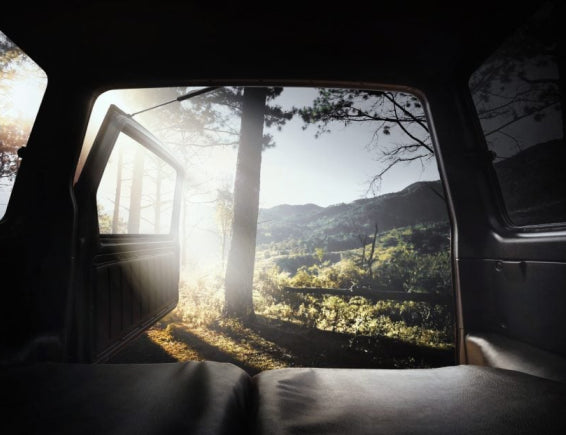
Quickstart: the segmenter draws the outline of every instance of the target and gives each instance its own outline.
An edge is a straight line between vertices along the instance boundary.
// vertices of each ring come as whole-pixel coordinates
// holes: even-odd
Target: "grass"
[[[297,366],[380,368],[433,367],[454,364],[454,347],[445,330],[411,324],[411,320],[417,314],[422,324],[422,309],[412,303],[387,303],[383,301],[373,304],[362,298],[349,300],[339,297],[315,297],[303,295],[278,295],[277,276],[270,277],[258,277],[254,294],[256,317],[254,321],[245,323],[222,316],[223,298],[222,280],[218,278],[196,281],[183,280],[181,284],[179,304],[176,309],[147,331],[131,345],[113,357],[111,362],[149,362],[214,360],[236,364],[252,375],[263,370]]]

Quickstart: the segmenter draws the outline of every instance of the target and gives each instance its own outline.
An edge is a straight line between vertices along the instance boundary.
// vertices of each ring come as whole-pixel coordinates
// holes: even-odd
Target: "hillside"
[[[316,247],[321,247],[329,251],[340,251],[360,247],[360,237],[372,235],[376,224],[380,233],[391,229],[425,223],[448,221],[447,209],[442,196],[442,188],[439,181],[414,183],[401,191],[372,198],[359,199],[351,203],[320,207],[314,204],[300,205],[281,205],[268,209],[261,209],[259,213],[257,243],[258,247],[274,244],[290,249],[301,248],[306,251],[311,251]]]
[[[497,162],[495,167],[509,216],[513,222],[519,225],[558,222],[563,222],[566,218],[566,171],[564,171],[564,163],[566,159],[566,147],[563,140],[554,140],[532,146],[504,160]]]

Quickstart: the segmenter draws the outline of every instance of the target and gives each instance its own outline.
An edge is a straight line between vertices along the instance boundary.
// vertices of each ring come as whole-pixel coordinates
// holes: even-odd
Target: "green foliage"
[[[322,248],[315,248],[315,257],[318,261],[319,264],[322,264],[325,254],[325,250]]]
[[[216,322],[221,318],[224,304],[224,293],[222,279],[219,275],[210,279],[202,278],[195,281],[191,281],[184,279],[180,282],[179,300],[177,308],[168,316],[194,327],[199,326],[209,326]]]
[[[410,302],[379,301],[374,303],[360,296],[338,296],[319,294],[302,294],[282,291],[282,287],[302,283],[311,285],[319,281],[320,277],[311,275],[307,269],[303,269],[293,277],[274,269],[260,273],[256,278],[256,293],[255,303],[256,313],[308,327],[312,327],[333,332],[346,333],[356,336],[383,336],[422,345],[445,349],[453,345],[453,314],[450,306],[429,304],[425,302]]]
[[[338,262],[342,258],[340,253],[325,253],[322,258],[322,262],[312,254],[304,254],[292,253],[288,250],[266,249],[268,250],[259,251],[256,256],[259,260],[263,259],[263,261],[257,261],[257,267],[264,268],[269,268],[274,265],[278,267],[283,271],[293,274],[297,272],[298,269],[304,266],[309,267],[318,263],[319,264],[326,262]]]
[[[113,229],[113,217],[107,213],[103,206],[99,204],[97,204],[98,219],[99,231],[100,234],[127,234],[127,222],[120,218],[115,232]]]
[[[292,275],[290,286],[301,287],[324,287],[349,288],[353,285],[369,287],[379,290],[387,290],[446,294],[451,291],[451,267],[449,249],[449,230],[448,222],[393,229],[378,235],[371,270],[358,263],[362,253],[362,248],[339,252],[327,252],[321,248],[314,248],[314,254],[306,254],[272,255],[281,252],[276,243],[269,248],[270,256],[258,255],[265,260],[258,265],[263,269],[269,269],[274,266]]]
[[[372,269],[373,278],[355,262],[355,251],[345,252],[333,263],[326,258],[328,254],[321,251],[310,255],[311,263],[299,267],[295,273],[285,272],[272,261],[271,266],[257,267],[255,273],[253,300],[255,313],[268,318],[289,322],[305,328],[313,328],[349,335],[352,348],[364,337],[377,340],[382,337],[439,349],[452,348],[454,341],[453,330],[454,322],[452,304],[436,304],[410,301],[400,302],[385,300],[375,302],[360,296],[340,296],[321,294],[306,294],[284,291],[283,287],[316,287],[347,288],[360,283],[371,283],[370,288],[446,294],[451,290],[450,258],[443,225],[429,225],[391,230],[380,235],[376,247],[377,260]],[[185,280],[182,284],[179,305],[171,315],[192,326],[210,326],[222,321],[224,293],[221,277],[189,283]],[[440,251],[430,252],[436,240],[443,240]],[[393,283],[397,283],[399,287],[392,288]]]
[[[453,314],[451,305],[432,304],[427,302],[404,302],[384,301],[372,302],[360,296],[337,296],[321,294],[305,294],[283,291],[284,287],[350,288],[355,285],[380,290],[389,290],[443,294],[451,294],[451,267],[446,223],[397,229],[380,234],[376,246],[376,260],[370,272],[354,261],[360,254],[360,249],[341,253],[341,259],[333,263],[329,261],[322,262],[323,251],[319,249],[313,255],[319,263],[299,266],[294,274],[283,271],[277,265],[256,270],[255,287],[256,293],[254,301],[256,312],[266,316],[324,330],[358,335],[385,336],[422,345],[444,348],[453,346]]]
[[[111,234],[112,232],[112,217],[106,213],[104,213],[101,206],[99,204],[98,209],[98,216],[99,230],[100,234]]]

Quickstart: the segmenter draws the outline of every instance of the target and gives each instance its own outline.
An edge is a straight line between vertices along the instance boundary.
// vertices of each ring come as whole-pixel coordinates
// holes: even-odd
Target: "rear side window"
[[[0,31],[0,219],[4,217],[19,165],[18,149],[26,145],[42,99],[47,83],[47,76],[43,70],[4,34]]]
[[[559,39],[560,14],[554,6],[549,5],[537,13],[528,23],[509,38],[499,48],[471,77],[469,85],[481,124],[487,145],[492,154],[493,164],[508,217],[512,224],[519,226],[566,222],[566,146],[564,140],[564,80],[565,62],[563,41]]]

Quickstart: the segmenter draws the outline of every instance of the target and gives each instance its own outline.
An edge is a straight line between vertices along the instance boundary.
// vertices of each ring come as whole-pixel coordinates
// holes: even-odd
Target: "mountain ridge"
[[[446,221],[448,217],[447,207],[443,197],[440,180],[416,182],[397,192],[388,193],[372,198],[361,198],[348,203],[343,203],[322,207],[315,204],[295,205],[282,205],[259,210],[257,242],[258,246],[272,243],[293,245],[294,249],[301,244],[307,250],[316,247],[322,247],[330,251],[352,249],[360,246],[360,237],[373,234],[377,223],[379,233],[391,229],[419,224]]]

